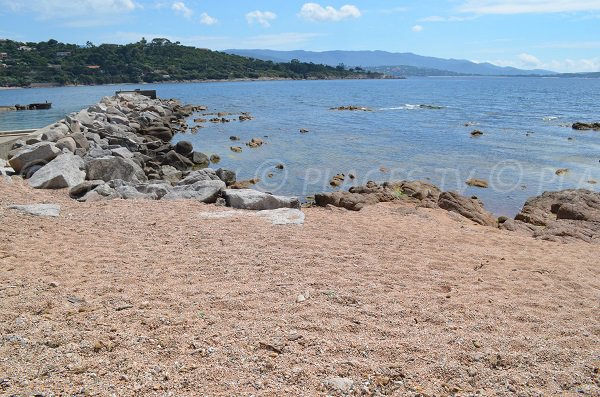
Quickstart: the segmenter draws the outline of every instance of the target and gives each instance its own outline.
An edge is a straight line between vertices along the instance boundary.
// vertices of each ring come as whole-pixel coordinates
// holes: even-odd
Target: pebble
[[[322,383],[328,388],[343,393],[347,393],[352,389],[354,385],[354,381],[352,379],[339,377],[333,377],[325,379]]]

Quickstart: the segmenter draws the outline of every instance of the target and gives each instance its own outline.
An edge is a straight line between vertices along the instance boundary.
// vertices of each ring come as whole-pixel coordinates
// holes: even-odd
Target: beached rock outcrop
[[[540,239],[563,242],[581,240],[592,243],[600,243],[600,193],[582,189],[569,189],[556,192],[546,192],[539,196],[533,197],[527,200],[522,209],[516,216],[514,220],[510,220],[500,225],[501,229],[521,231]]]
[[[483,204],[479,199],[466,197],[454,192],[444,192],[440,194],[438,201],[438,206],[443,209],[460,214],[464,217],[471,220],[476,223],[486,226],[496,226],[497,222],[495,217],[490,213],[484,209]]]

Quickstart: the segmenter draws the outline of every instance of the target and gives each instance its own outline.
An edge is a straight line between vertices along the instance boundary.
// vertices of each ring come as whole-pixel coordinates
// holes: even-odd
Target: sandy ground
[[[115,201],[99,203],[78,203],[67,198],[65,191],[33,191],[18,183],[0,182],[0,395],[199,396],[301,396],[340,395],[322,384],[329,377],[344,377],[355,382],[350,395],[439,396],[539,396],[600,395],[600,250],[599,246],[545,242],[471,224],[440,210],[416,209],[395,204],[374,205],[358,213],[316,208],[307,209],[305,226],[273,226],[258,218],[203,219],[200,212],[224,209],[192,202]],[[61,218],[39,218],[4,209],[7,204],[61,203]],[[308,299],[298,303],[300,293]]]

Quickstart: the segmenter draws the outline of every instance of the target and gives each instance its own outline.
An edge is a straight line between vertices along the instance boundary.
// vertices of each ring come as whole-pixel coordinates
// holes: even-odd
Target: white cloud
[[[324,7],[316,3],[305,3],[300,10],[299,16],[304,19],[317,22],[332,21],[339,21],[352,18],[358,18],[362,16],[362,13],[359,8],[353,5],[344,5],[338,10],[331,6]]]
[[[75,17],[85,17],[91,20],[99,17],[103,17],[109,15],[119,15],[133,11],[138,8],[142,8],[139,4],[132,0],[80,0],[76,1],[54,0],[21,1],[15,0],[0,0],[0,7],[13,12],[30,12],[36,15],[40,19],[49,19],[54,18],[63,20]]]
[[[535,68],[539,67],[542,63],[538,58],[533,55],[527,53],[523,53],[518,56],[519,62],[520,60],[523,64],[528,65]]]
[[[594,11],[600,10],[600,1],[596,0],[466,0],[459,8],[460,12],[465,12],[479,14],[513,14],[536,13],[552,13],[571,12]]]
[[[419,19],[419,22],[460,22],[465,21],[472,20],[476,18],[475,16],[462,17],[454,16],[445,17],[439,16],[431,16]]]
[[[278,17],[276,14],[270,11],[262,11],[256,10],[246,14],[246,19],[249,24],[257,23],[265,27],[270,27],[270,21],[274,20]]]
[[[215,18],[209,15],[205,12],[203,12],[200,16],[200,23],[204,25],[214,25],[219,23],[218,19]]]
[[[191,19],[192,16],[194,12],[189,7],[188,8],[184,2],[176,2],[172,4],[171,9],[180,15],[187,19]]]
[[[489,62],[499,66],[509,66],[524,69],[542,69],[565,73],[592,72],[600,72],[600,57],[576,59],[568,59],[544,61],[533,55],[527,53],[523,53],[518,55],[515,60],[496,60]]]
[[[423,31],[424,27],[420,25],[416,25],[411,28],[411,30],[414,32],[418,32],[416,33]]]

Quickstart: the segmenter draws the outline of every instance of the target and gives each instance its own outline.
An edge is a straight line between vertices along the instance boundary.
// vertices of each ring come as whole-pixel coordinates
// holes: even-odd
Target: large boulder
[[[151,127],[147,129],[142,131],[142,133],[153,137],[161,140],[165,142],[169,142],[172,138],[173,136],[173,132],[170,128],[166,127]]]
[[[134,160],[117,157],[103,157],[88,161],[87,166],[87,179],[92,180],[103,180],[107,182],[116,179],[120,179],[129,182],[146,182],[147,178],[143,170]]]
[[[18,149],[16,153],[11,158],[9,161],[10,166],[14,169],[16,173],[20,173],[26,166],[33,164],[46,164],[51,161],[59,155],[61,151],[54,143],[48,142],[41,142],[36,144],[24,146]]]
[[[439,195],[438,203],[439,207],[448,211],[455,212],[481,225],[488,226],[496,226],[497,222],[496,218],[490,213],[484,209],[483,204],[479,199],[466,197],[454,192],[444,192]]]
[[[188,141],[180,141],[176,143],[175,147],[175,151],[179,154],[185,156],[187,156],[192,153],[193,149],[194,149],[192,144]]]
[[[220,179],[214,170],[209,168],[198,170],[190,172],[185,178],[177,183],[178,186],[186,185],[190,185],[195,183],[199,181],[220,180]]]
[[[60,139],[65,137],[70,131],[68,126],[62,123],[57,123],[52,125],[48,126],[36,131],[37,134],[41,135],[41,139],[44,141],[56,142]]]
[[[221,179],[228,186],[232,185],[236,183],[236,174],[234,171],[222,168],[219,168],[216,172],[216,174],[220,180]]]
[[[73,187],[69,191],[69,196],[74,199],[78,199],[84,196],[89,192],[106,183],[105,181],[101,180],[87,180]]]
[[[210,162],[210,161],[209,157],[205,154],[200,152],[195,151],[188,155],[188,156],[193,163],[195,168],[205,168],[209,166]]]
[[[226,186],[224,182],[220,180],[200,180],[192,184],[176,186],[163,197],[162,199],[167,200],[192,199],[207,203],[214,203],[219,198],[221,193]]]
[[[34,188],[56,189],[76,186],[84,181],[86,174],[83,170],[85,166],[83,159],[70,153],[63,153],[37,171],[33,175],[29,180],[29,184]]]
[[[72,153],[74,153],[77,147],[75,140],[72,137],[68,136],[58,140],[56,143],[57,148],[61,149],[66,149],[70,151]]]
[[[228,206],[239,209],[256,210],[270,210],[280,208],[300,208],[300,201],[295,197],[278,196],[265,193],[250,189],[227,189],[222,193]]]
[[[187,170],[193,167],[195,165],[189,159],[179,154],[173,150],[170,150],[165,156],[163,160],[163,165],[169,165],[181,171]]]

